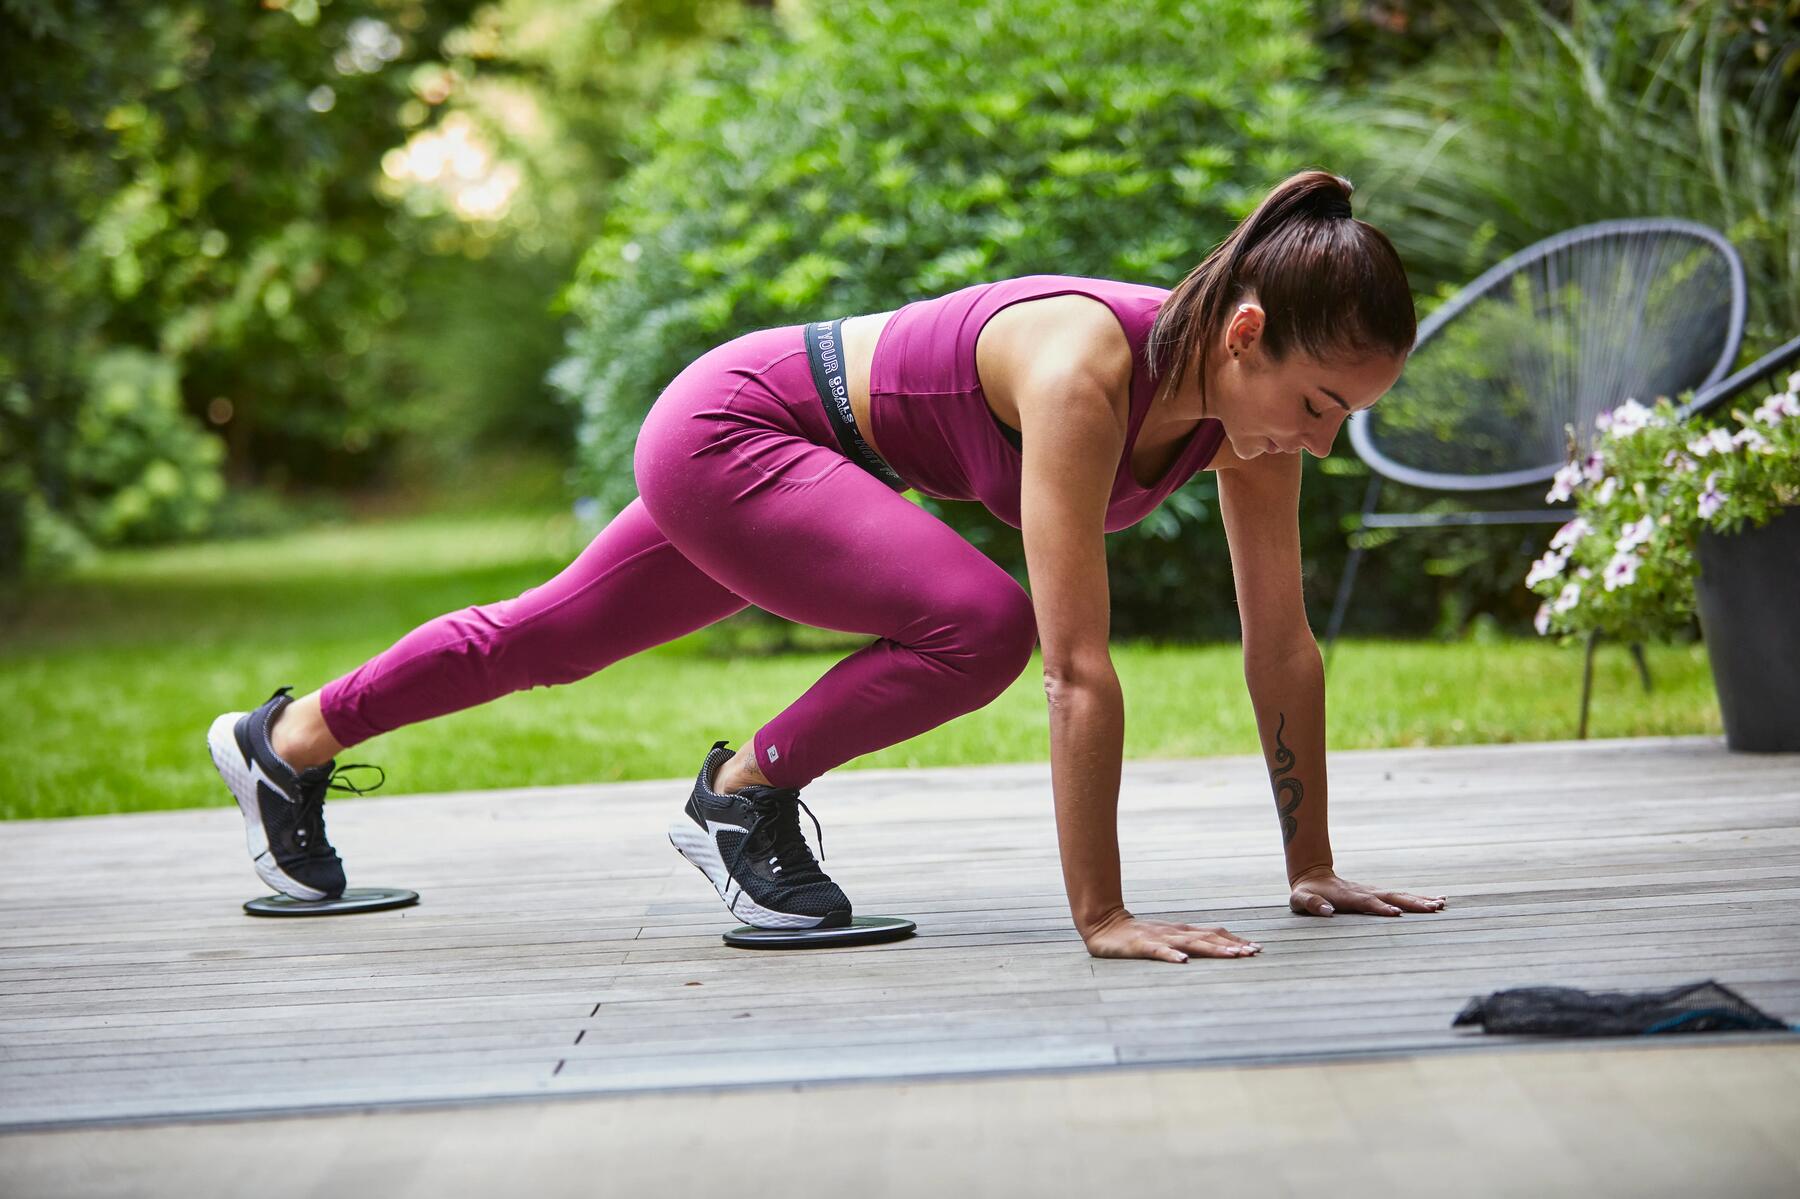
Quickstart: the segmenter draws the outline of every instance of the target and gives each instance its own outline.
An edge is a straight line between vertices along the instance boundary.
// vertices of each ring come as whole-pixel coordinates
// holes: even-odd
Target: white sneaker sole
[[[262,881],[274,890],[296,899],[312,901],[326,899],[325,892],[294,879],[283,871],[270,852],[266,832],[262,823],[256,785],[245,766],[234,732],[236,721],[246,713],[236,712],[219,715],[209,727],[208,746],[214,765],[237,801],[246,822],[246,843],[253,865]]]
[[[755,928],[809,928],[819,926],[824,918],[777,912],[764,908],[747,895],[731,876],[718,852],[715,840],[684,815],[669,826],[669,839],[675,848],[708,878],[734,917]]]

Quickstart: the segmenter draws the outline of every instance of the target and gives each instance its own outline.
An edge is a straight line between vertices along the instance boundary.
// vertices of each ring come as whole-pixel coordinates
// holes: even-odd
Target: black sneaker
[[[296,772],[273,751],[268,732],[277,713],[291,701],[291,686],[283,686],[254,711],[222,713],[210,724],[207,743],[214,763],[240,807],[245,818],[247,846],[257,873],[267,885],[292,898],[313,901],[338,898],[346,887],[341,859],[326,838],[322,808],[327,789],[363,793],[364,789],[336,782],[335,760]]]
[[[669,827],[670,842],[711,881],[733,915],[749,926],[764,928],[841,928],[851,924],[851,904],[843,892],[818,866],[798,825],[799,790],[752,785],[729,795],[716,795],[710,785],[720,767],[734,755],[723,740],[715,742],[705,759],[681,818]],[[822,852],[822,831],[813,817]]]

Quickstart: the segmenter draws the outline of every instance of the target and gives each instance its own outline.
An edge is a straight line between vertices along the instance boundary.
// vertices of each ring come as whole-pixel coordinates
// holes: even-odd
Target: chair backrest
[[[1493,267],[1432,313],[1420,326],[1413,353],[1394,388],[1371,408],[1350,418],[1350,438],[1357,453],[1375,472],[1414,486],[1441,491],[1499,490],[1548,480],[1566,460],[1570,425],[1583,454],[1596,436],[1595,417],[1631,397],[1644,404],[1719,380],[1740,351],[1747,295],[1741,258],[1725,237],[1705,225],[1669,217],[1604,221],[1571,229],[1527,248]]]

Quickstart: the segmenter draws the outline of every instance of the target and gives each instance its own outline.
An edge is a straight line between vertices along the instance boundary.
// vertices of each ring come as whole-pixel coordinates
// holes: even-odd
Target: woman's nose
[[[1315,435],[1314,441],[1318,443],[1317,448],[1308,447],[1315,457],[1323,458],[1329,456],[1337,438],[1349,418],[1346,412],[1343,419],[1329,425]]]

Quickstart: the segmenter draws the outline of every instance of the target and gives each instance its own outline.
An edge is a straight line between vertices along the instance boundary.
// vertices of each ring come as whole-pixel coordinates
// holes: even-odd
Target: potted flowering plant
[[[1525,578],[1526,585],[1544,598],[1534,620],[1539,635],[1599,634],[1633,642],[1670,639],[1698,615],[1711,663],[1730,749],[1800,751],[1800,397],[1800,371],[1750,413],[1731,409],[1738,427],[1707,427],[1677,419],[1677,408],[1665,397],[1649,408],[1632,399],[1598,417],[1600,436],[1586,457],[1568,462],[1555,476],[1546,501],[1575,500],[1577,515],[1559,529]]]

